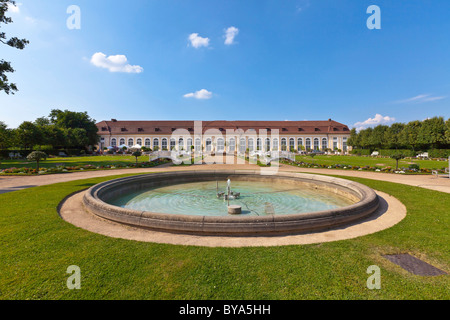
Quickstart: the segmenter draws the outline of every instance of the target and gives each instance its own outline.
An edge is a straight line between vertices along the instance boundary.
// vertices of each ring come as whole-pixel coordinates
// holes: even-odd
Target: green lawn
[[[0,195],[0,299],[450,299],[450,282],[448,276],[428,277],[414,276],[384,259],[382,254],[411,253],[449,272],[449,222],[450,194],[391,183],[362,179],[352,179],[393,195],[402,201],[408,209],[408,215],[401,223],[387,230],[355,239],[330,243],[279,247],[235,248],[210,248],[146,243],[110,238],[83,230],[68,224],[59,217],[56,210],[58,203],[67,195],[113,177],[75,181],[33,188]],[[382,290],[369,290],[366,286],[368,275],[365,270],[372,265],[378,265],[381,269]],[[69,275],[66,271],[69,265],[78,265],[81,270],[81,290],[70,290],[65,286]]]
[[[96,156],[74,157],[65,157],[49,158],[46,160],[40,162],[40,167],[49,168],[59,166],[73,166],[94,165],[98,166],[115,165],[120,164],[124,165],[136,162],[136,158],[130,155],[124,156]],[[25,160],[0,160],[0,169],[5,169],[13,167],[20,168],[24,167],[35,168],[36,163]],[[149,161],[149,156],[142,156],[138,158],[138,162],[144,162]]]
[[[328,165],[340,164],[343,165],[360,166],[383,167],[390,166],[395,168],[396,164],[396,160],[389,158],[379,158],[373,157],[353,156],[329,155],[317,155],[313,158],[307,155],[296,155],[296,161],[298,162],[302,161],[306,163],[310,163]],[[399,161],[399,168],[404,167],[408,167],[412,164],[418,164],[420,168],[429,169],[437,169],[448,168],[449,164],[448,161],[425,160],[409,159],[403,159]]]
[[[102,166],[125,165],[135,163],[136,159],[132,156],[87,156],[85,157],[66,157],[50,158],[45,161],[40,162],[40,168],[53,168],[59,166],[78,166],[89,165]],[[296,156],[296,161],[302,161],[306,163],[310,163],[322,165],[332,165],[339,164],[344,165],[382,167],[390,166],[395,168],[395,160],[388,158],[376,158],[356,156],[322,155],[316,155],[313,160],[310,156]],[[441,169],[448,166],[448,162],[444,161],[424,160],[414,160],[406,159],[399,162],[399,167],[407,167],[412,163],[419,164],[420,168],[429,169]],[[0,160],[0,169],[5,169],[13,167],[20,168],[35,168],[36,164],[25,160]],[[149,161],[149,156],[142,156],[138,158],[138,162],[145,162]]]

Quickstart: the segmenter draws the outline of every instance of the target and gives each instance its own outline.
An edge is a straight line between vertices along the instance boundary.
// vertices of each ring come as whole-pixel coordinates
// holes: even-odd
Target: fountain
[[[308,232],[349,224],[371,215],[379,207],[379,201],[375,191],[364,185],[347,180],[332,177],[299,173],[281,172],[275,175],[262,175],[255,171],[247,170],[200,170],[157,173],[121,178],[104,182],[90,188],[83,199],[86,209],[97,216],[123,224],[163,231],[203,234],[228,235],[293,233]],[[219,181],[226,181],[226,191],[219,191]],[[230,183],[233,179],[233,189]]]
[[[227,187],[226,192],[219,192],[218,189],[218,180],[217,183],[216,188],[217,194],[217,198],[220,199],[227,200],[238,199],[240,198],[240,194],[239,192],[235,192],[231,190],[231,181],[229,178],[227,181]]]

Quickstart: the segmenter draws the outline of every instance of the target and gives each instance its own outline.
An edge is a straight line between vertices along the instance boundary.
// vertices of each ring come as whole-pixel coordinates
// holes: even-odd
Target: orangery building
[[[122,121],[114,119],[107,121],[102,121],[97,124],[100,139],[99,148],[102,150],[109,147],[117,148],[142,146],[153,150],[188,150],[212,152],[239,152],[263,150],[268,151],[310,151],[314,150],[348,152],[347,141],[350,136],[350,131],[348,126],[330,119],[322,121]]]

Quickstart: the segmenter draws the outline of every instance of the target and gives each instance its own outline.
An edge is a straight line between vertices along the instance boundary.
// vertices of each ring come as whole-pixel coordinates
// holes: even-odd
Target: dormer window
[[[122,127],[121,130],[123,132],[127,131],[128,130],[124,127]]]
[[[108,128],[107,127],[103,127],[102,126],[101,131],[108,131]]]
[[[287,128],[282,128],[282,131],[285,132],[287,131]]]
[[[299,132],[304,130],[302,129],[304,128],[299,127],[298,130]]]
[[[160,128],[155,128],[155,132],[159,132],[160,130]]]
[[[142,128],[138,128],[138,132],[143,132],[145,130]]]
[[[319,128],[315,128],[316,133],[317,131],[321,131],[320,130]]]

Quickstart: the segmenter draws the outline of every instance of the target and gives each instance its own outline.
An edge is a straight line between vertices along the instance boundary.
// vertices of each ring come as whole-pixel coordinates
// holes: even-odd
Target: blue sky
[[[353,127],[364,127],[381,123],[406,122],[436,116],[450,117],[450,18],[450,0],[369,1],[361,0],[286,0],[282,1],[246,0],[209,1],[171,0],[138,0],[130,2],[110,0],[17,0],[17,7],[9,11],[15,23],[1,28],[10,36],[26,37],[31,43],[23,52],[1,45],[0,58],[11,61],[16,72],[8,77],[20,87],[15,95],[0,94],[0,120],[12,127],[48,114],[54,108],[84,111],[98,121],[114,118],[124,120],[324,120],[330,118]],[[371,15],[366,12],[369,5],[377,5],[381,10],[381,30],[368,30],[366,22]],[[71,4],[80,7],[81,29],[69,29],[67,9]],[[227,29],[236,33],[225,44]]]

